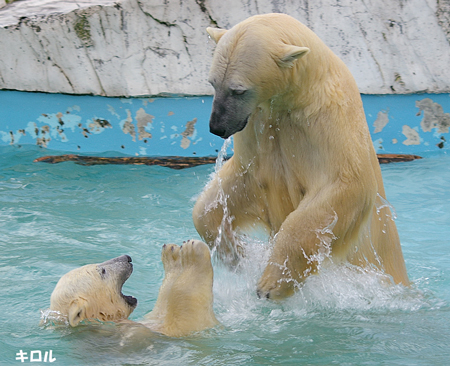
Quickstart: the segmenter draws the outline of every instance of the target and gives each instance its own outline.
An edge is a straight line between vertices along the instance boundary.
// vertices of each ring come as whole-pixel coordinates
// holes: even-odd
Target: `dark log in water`
[[[179,156],[159,157],[106,157],[88,156],[72,154],[67,154],[63,155],[46,156],[35,159],[34,162],[43,162],[53,164],[70,161],[78,164],[85,165],[125,164],[132,165],[156,165],[176,169],[182,169],[207,164],[214,164],[216,161],[216,157],[183,157]],[[396,162],[406,162],[422,158],[416,155],[396,154],[378,154],[377,156],[380,163],[381,164]]]

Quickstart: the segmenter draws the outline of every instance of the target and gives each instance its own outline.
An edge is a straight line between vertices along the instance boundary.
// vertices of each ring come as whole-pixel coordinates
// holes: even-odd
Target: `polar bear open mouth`
[[[127,304],[129,306],[134,309],[137,305],[137,300],[135,297],[128,295],[123,295],[122,290],[123,286],[128,279],[131,275],[133,271],[133,269],[132,260],[130,256],[126,255],[121,257],[119,257],[119,260],[123,258],[124,257],[126,258],[126,267],[124,276],[122,284],[120,288],[120,294]]]
[[[113,272],[118,271],[119,291],[120,295],[129,307],[133,309],[137,306],[137,300],[135,297],[123,294],[122,291],[123,286],[132,274],[133,270],[132,258],[128,255],[122,255],[122,256],[109,260],[99,265],[98,264],[99,270],[102,276],[108,276],[109,271]]]
[[[121,295],[122,297],[128,305],[133,308],[137,306],[137,299],[135,297],[128,295],[124,295],[122,292]]]

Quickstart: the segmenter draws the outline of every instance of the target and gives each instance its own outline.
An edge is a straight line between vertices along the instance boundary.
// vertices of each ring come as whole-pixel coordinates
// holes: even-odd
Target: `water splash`
[[[333,230],[338,220],[338,215],[334,210],[334,214],[331,222],[327,224],[324,228],[320,228],[315,230],[316,236],[319,240],[319,247],[317,252],[308,257],[305,255],[309,263],[313,262],[313,261],[317,263],[317,268],[319,271],[322,264],[325,260],[332,260],[331,257],[332,248],[331,248],[333,240],[337,239],[333,232]]]
[[[225,139],[223,144],[218,154],[218,156],[216,160],[215,168],[215,172],[218,173],[227,159],[227,152],[232,142],[232,137],[227,138],[229,139]]]
[[[214,301],[217,313],[220,315],[220,321],[226,326],[230,326],[234,327],[239,324],[238,328],[244,327],[249,321],[256,320],[260,316],[262,303],[257,299],[256,292],[257,283],[269,258],[272,247],[268,242],[246,236],[240,236],[239,240],[245,244],[246,251],[246,255],[240,259],[239,266],[231,268],[221,261],[214,261]],[[274,304],[266,302],[266,305],[271,306]]]
[[[277,330],[283,324],[291,324],[299,319],[309,319],[315,316],[323,317],[333,313],[339,319],[349,315],[368,319],[374,314],[396,311],[412,312],[446,305],[431,295],[414,286],[410,287],[395,285],[390,277],[374,266],[360,267],[345,263],[334,263],[331,258],[332,243],[336,238],[333,231],[338,219],[335,212],[324,226],[314,231],[320,243],[317,253],[305,257],[310,262],[314,262],[318,269],[317,273],[309,273],[303,282],[295,284],[297,291],[293,296],[279,303],[256,298],[256,288],[260,277],[269,259],[275,239],[257,239],[234,233],[234,237],[245,246],[245,256],[239,258],[239,266],[231,268],[223,264],[223,260],[214,256],[215,279],[214,284],[215,311],[227,330],[233,332],[246,331],[260,327],[262,332],[268,329]],[[230,235],[229,231],[234,218],[230,216],[227,204],[227,197],[219,181],[219,191],[216,198],[223,208],[223,219],[216,244],[224,245],[223,239]],[[380,217],[385,214],[392,220],[397,217],[394,209],[390,203],[380,195],[377,195],[377,213]],[[215,172],[217,174],[223,166],[229,141],[225,141],[217,160]]]
[[[378,193],[377,192],[376,205],[377,215],[380,215],[381,210],[385,208],[388,208],[391,214],[390,217],[393,220],[397,219],[397,215],[394,207],[384,198]]]
[[[395,311],[412,312],[446,305],[431,295],[415,287],[408,287],[393,284],[390,277],[374,267],[363,268],[346,263],[337,264],[329,262],[316,274],[309,275],[298,287],[294,295],[279,303],[257,298],[256,287],[272,250],[270,243],[247,238],[246,247],[246,257],[242,258],[238,270],[232,270],[220,264],[215,264],[214,293],[215,311],[220,322],[230,331],[246,331],[259,328],[266,333],[268,329],[275,329],[283,323],[291,324],[302,319],[308,319],[334,314],[338,319],[350,316],[366,317],[370,315]]]
[[[222,168],[227,159],[227,151],[232,141],[230,137],[224,141],[224,142],[216,160],[215,170],[211,178],[217,178],[217,183],[218,185],[216,197],[206,209],[208,211],[213,208],[222,207],[223,213],[222,219],[212,252],[213,257],[218,257],[220,260],[233,266],[238,264],[242,255],[239,245],[238,235],[232,230],[232,223],[235,217],[230,214],[228,206],[228,197],[223,188],[223,182],[218,173]]]
[[[337,222],[337,214],[335,214],[327,225],[315,231],[324,249],[307,258],[317,264],[318,272],[310,275],[301,283],[296,283],[297,292],[291,297],[278,303],[256,298],[256,289],[258,281],[269,259],[275,239],[269,241],[240,236],[246,247],[246,256],[241,259],[238,270],[232,270],[218,263],[214,264],[215,271],[214,288],[215,308],[219,319],[228,330],[245,331],[261,327],[261,330],[278,329],[283,323],[290,324],[301,319],[309,320],[313,317],[322,317],[328,314],[340,319],[351,317],[369,318],[377,314],[389,312],[413,312],[447,305],[432,295],[414,286],[410,287],[394,284],[391,277],[374,266],[361,267],[346,263],[334,263],[331,259],[331,244],[334,239],[333,229]]]
[[[65,326],[69,326],[69,324],[67,316],[58,311],[56,311],[49,309],[45,309],[47,310],[40,310],[41,314],[40,322],[40,326],[44,327],[45,328],[52,327]]]
[[[337,265],[332,263],[321,269],[318,275],[309,276],[305,281],[294,298],[290,300],[292,305],[304,307],[310,311],[356,311],[361,312],[372,311],[399,310],[412,311],[427,305],[420,291],[402,286],[393,284],[390,277],[375,268],[354,266],[347,263]]]

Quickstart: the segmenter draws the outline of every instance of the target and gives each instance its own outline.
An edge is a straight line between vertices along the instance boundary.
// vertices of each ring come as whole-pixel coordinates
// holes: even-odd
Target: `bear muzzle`
[[[137,306],[137,299],[132,296],[122,294],[122,288],[127,279],[129,278],[133,271],[132,258],[128,255],[123,255],[116,258],[111,259],[102,263],[98,265],[102,278],[106,277],[109,272],[109,276],[113,276],[118,283],[120,295],[124,300],[128,306],[133,309]]]
[[[249,117],[249,116],[242,120],[237,122],[231,123],[222,123],[222,121],[217,122],[217,119],[213,111],[210,121],[209,127],[210,125],[210,132],[213,134],[225,139],[242,130],[246,127]]]

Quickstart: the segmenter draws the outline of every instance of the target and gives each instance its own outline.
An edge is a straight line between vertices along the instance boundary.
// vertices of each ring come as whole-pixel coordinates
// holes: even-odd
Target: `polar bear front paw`
[[[257,290],[257,294],[258,298],[265,298],[273,300],[281,300],[285,298],[293,295],[295,291],[295,286],[297,282],[290,276],[285,274],[278,268],[272,264],[267,267],[264,272],[258,283]]]
[[[178,245],[174,244],[164,244],[162,248],[161,260],[162,260],[164,267],[166,273],[174,270],[181,267],[180,251],[180,247]]]
[[[199,240],[189,240],[184,242],[180,249],[181,262],[183,269],[193,266],[197,266],[203,263],[211,263],[210,251],[207,245],[203,242]]]

